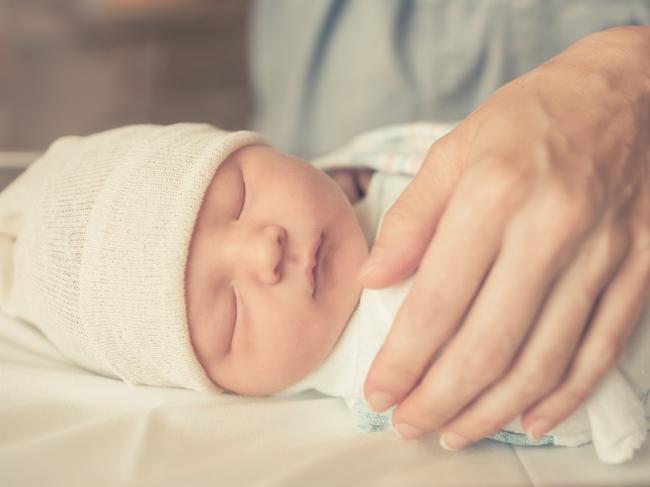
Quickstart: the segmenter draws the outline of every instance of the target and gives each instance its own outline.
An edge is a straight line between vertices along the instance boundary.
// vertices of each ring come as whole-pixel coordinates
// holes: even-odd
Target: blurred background
[[[247,125],[251,104],[246,68],[246,17],[251,2],[247,0],[0,0],[0,151],[41,151],[60,135],[85,134],[131,123],[170,123],[178,121],[209,122],[227,129],[242,128]]]

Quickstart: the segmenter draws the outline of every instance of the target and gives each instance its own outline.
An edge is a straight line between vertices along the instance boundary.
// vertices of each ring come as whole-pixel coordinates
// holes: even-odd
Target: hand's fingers
[[[539,210],[544,207],[547,196],[543,195],[541,201],[533,201],[514,217],[512,225],[508,229],[503,247],[461,329],[429,370],[424,378],[393,412],[394,424],[409,424],[422,432],[436,429],[454,417],[486,388],[500,378],[509,366],[531,326],[546,293],[564,263],[576,253],[587,224],[577,227],[572,218]]]
[[[630,251],[622,265],[602,296],[589,329],[564,381],[553,393],[527,411],[522,418],[522,426],[532,438],[539,438],[573,413],[588,396],[608,371],[616,364],[627,339],[638,320],[648,299],[648,292],[650,288],[650,253],[646,247],[645,251]]]
[[[597,298],[620,263],[627,249],[629,238],[625,232],[618,232],[609,228],[596,233],[583,246],[578,257],[554,287],[534,328],[516,362],[504,378],[484,393],[466,409],[442,428],[441,444],[450,449],[459,449],[495,432],[557,386],[562,379],[576,347],[587,324]]]
[[[392,327],[368,374],[365,386],[365,397],[374,410],[384,410],[399,401],[412,389],[439,348],[459,325],[495,257],[502,239],[503,227],[511,212],[519,204],[505,188],[505,178],[490,184],[486,183],[485,167],[465,174],[441,221],[435,237],[427,251],[409,294],[402,304]]]
[[[358,278],[366,288],[382,288],[397,283],[413,273],[418,266],[434,232],[439,219],[455,187],[460,169],[460,164],[452,158],[449,140],[447,135],[432,145],[418,174],[410,183],[385,215],[377,238],[372,248],[370,255],[360,270]]]

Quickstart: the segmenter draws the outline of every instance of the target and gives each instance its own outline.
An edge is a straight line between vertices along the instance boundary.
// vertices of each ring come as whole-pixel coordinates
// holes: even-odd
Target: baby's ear
[[[369,183],[375,170],[364,168],[341,168],[325,171],[342,189],[352,204],[354,204],[365,196]]]
[[[373,175],[374,175],[375,171],[374,169],[366,168],[360,168],[355,171],[356,181],[357,186],[360,190],[363,198],[365,197],[371,180]]]
[[[362,196],[356,182],[355,169],[344,168],[342,169],[336,169],[325,171],[341,188],[347,197],[349,201],[353,204],[363,197]]]

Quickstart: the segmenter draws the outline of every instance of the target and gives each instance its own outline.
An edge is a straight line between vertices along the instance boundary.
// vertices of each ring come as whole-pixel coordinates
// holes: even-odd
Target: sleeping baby
[[[309,164],[273,149],[258,135],[245,131],[229,133],[204,124],[178,124],[169,126],[141,125],[121,128],[85,137],[60,138],[0,195],[0,306],[6,312],[35,324],[66,356],[92,371],[133,384],[180,387],[203,391],[227,391],[247,395],[292,394],[311,389],[348,399],[364,428],[375,430],[388,426],[390,414],[378,415],[366,409],[360,398],[365,377],[411,281],[383,290],[363,290],[355,278],[385,212],[409,182],[431,143],[452,127],[432,124],[414,124],[390,127],[359,136],[345,147]],[[644,401],[650,389],[648,366],[649,326],[642,324],[620,364],[576,413],[534,444],[580,445],[592,440],[604,461],[623,461],[644,441],[646,429]],[[515,420],[492,438],[515,443],[530,444]]]

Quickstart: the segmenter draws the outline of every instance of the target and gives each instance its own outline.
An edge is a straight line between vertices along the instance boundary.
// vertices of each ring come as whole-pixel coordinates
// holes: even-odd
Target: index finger
[[[372,365],[365,383],[364,394],[369,405],[376,411],[382,411],[402,400],[416,384],[436,352],[459,325],[498,252],[508,211],[498,195],[502,194],[498,184],[486,184],[478,170],[465,174],[441,219],[434,238],[427,249],[413,283],[412,289],[400,308],[393,326]]]
[[[366,288],[382,288],[395,284],[410,275],[418,266],[436,229],[438,221],[453,191],[459,176],[460,166],[451,156],[455,142],[448,135],[433,143],[417,175],[408,185],[385,215],[376,240],[358,278]]]

